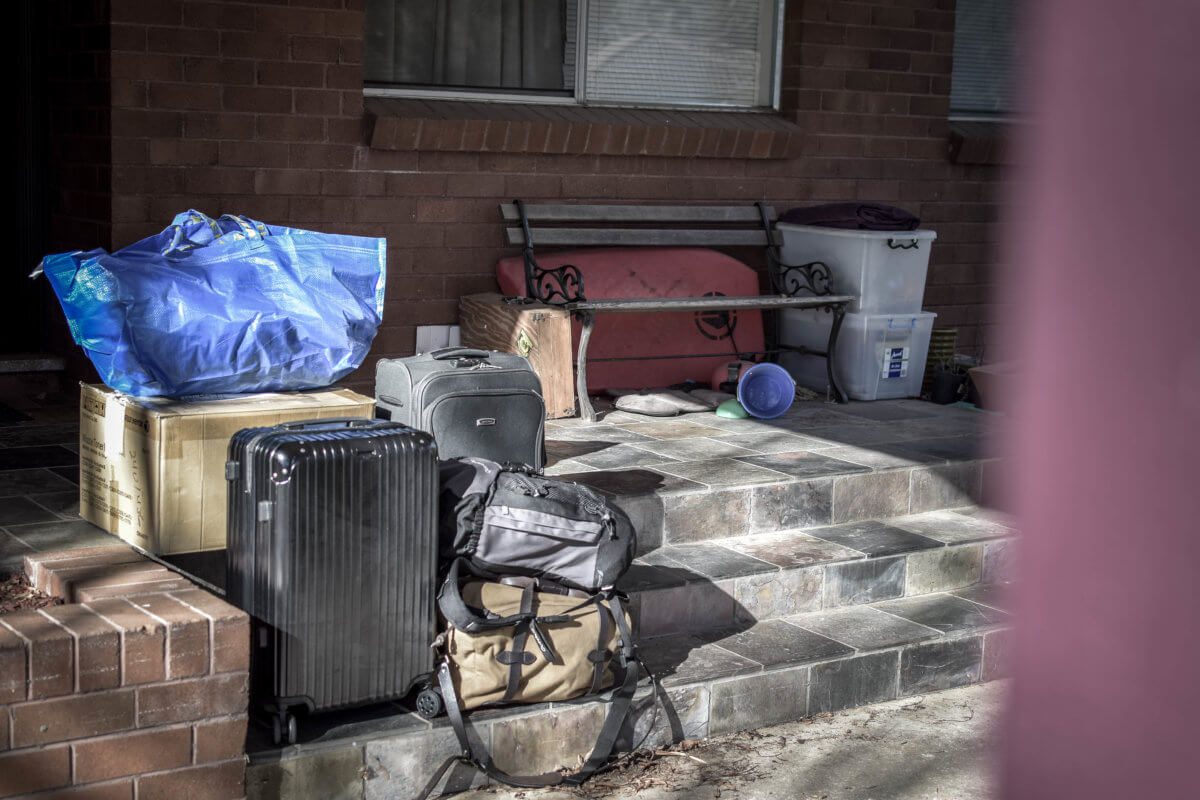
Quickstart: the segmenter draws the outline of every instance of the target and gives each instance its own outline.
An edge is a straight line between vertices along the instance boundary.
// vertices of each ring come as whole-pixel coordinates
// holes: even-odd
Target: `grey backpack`
[[[637,536],[626,514],[593,489],[573,483],[546,478],[523,466],[503,465],[481,458],[462,458],[441,463],[441,552],[445,562],[464,558],[475,570],[501,575],[520,575],[549,580],[563,586],[590,592],[613,586],[634,560]]]

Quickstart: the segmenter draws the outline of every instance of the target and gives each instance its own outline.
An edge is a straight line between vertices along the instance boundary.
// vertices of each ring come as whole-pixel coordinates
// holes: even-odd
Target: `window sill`
[[[801,143],[801,128],[773,113],[747,112],[620,109],[571,106],[469,102],[367,97],[363,106],[371,122],[371,148],[396,151],[490,152],[537,154],[639,155],[692,158],[785,159],[799,156]]]
[[[949,159],[952,163],[967,165],[1002,165],[1009,164],[1007,142],[1014,123],[1002,121],[951,120],[949,124]]]

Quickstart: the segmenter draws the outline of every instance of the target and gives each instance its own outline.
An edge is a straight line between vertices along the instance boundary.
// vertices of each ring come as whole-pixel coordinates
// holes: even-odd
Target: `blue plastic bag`
[[[170,228],[111,254],[99,249],[47,256],[40,265],[61,303],[75,341],[84,348],[106,385],[133,396],[179,396],[307,389],[329,386],[362,364],[382,317],[386,266],[386,239],[327,234],[274,226],[230,214],[215,220],[193,210],[176,216]]]

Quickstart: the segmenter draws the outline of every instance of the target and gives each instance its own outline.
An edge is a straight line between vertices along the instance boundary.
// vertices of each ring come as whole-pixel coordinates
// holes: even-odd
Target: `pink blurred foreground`
[[[1197,730],[1200,726],[1200,446],[1200,153],[1200,2],[1098,3],[1093,0],[1044,0],[1026,5],[1031,14],[1027,87],[1035,122],[1022,133],[1002,271],[1010,314],[1004,319],[1010,347],[1026,368],[1015,394],[1009,489],[1025,530],[1013,701],[1005,735],[1004,796],[1013,800],[1198,797]]]

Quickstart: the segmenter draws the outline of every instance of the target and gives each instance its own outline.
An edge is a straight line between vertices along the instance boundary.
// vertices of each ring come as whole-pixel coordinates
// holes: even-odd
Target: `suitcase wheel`
[[[444,705],[443,700],[439,692],[435,689],[426,687],[417,694],[415,702],[417,713],[424,719],[431,720],[439,716],[444,711]]]
[[[272,736],[274,744],[277,746],[285,742],[289,745],[294,745],[297,740],[297,725],[296,718],[290,713],[284,711],[279,713],[272,719]]]

